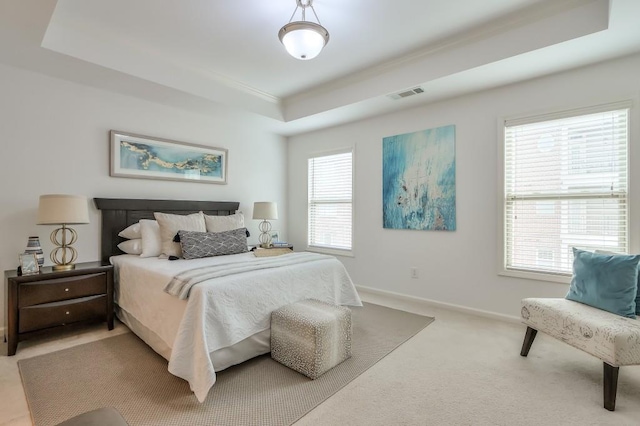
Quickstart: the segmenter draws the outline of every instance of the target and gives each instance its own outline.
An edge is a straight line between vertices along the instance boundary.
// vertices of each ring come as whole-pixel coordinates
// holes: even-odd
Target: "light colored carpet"
[[[432,322],[433,318],[409,313],[366,303],[364,308],[353,308],[353,357],[313,381],[275,362],[267,355],[259,357],[219,373],[217,382],[203,404],[197,403],[186,382],[168,374],[166,361],[150,349],[132,334],[126,334],[52,353],[19,361],[19,366],[32,417],[37,426],[52,425],[86,411],[105,406],[115,406],[131,425],[289,425],[322,402]]]
[[[521,324],[490,319],[403,300],[397,301],[377,295],[366,295],[368,301],[437,317],[437,321],[398,348],[298,421],[295,426],[339,425],[344,426],[388,426],[392,425],[429,426],[584,426],[588,425],[611,426],[640,426],[640,366],[620,367],[616,412],[609,412],[602,407],[602,364],[600,360],[549,336],[539,332],[527,358],[519,355],[526,327]]]

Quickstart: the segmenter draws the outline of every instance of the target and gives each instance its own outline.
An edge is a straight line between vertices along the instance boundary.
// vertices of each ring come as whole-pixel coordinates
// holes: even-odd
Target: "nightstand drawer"
[[[86,296],[97,295],[106,293],[106,273],[97,273],[95,274],[74,276],[22,284],[19,288],[19,308],[45,303],[61,301]]]
[[[40,329],[55,326],[92,319],[105,319],[107,310],[107,295],[97,295],[61,302],[56,302],[43,304],[21,308],[19,311],[19,332],[21,333]]]

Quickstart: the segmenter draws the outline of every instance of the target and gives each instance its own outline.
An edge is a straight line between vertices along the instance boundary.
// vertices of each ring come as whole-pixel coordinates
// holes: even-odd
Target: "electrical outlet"
[[[416,279],[417,279],[419,275],[418,273],[418,269],[415,267],[411,267],[410,270],[411,274],[411,278]]]

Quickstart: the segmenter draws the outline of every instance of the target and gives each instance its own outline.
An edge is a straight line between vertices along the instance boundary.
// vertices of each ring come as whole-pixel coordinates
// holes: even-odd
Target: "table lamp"
[[[69,270],[75,268],[74,262],[77,258],[77,251],[72,246],[77,240],[77,232],[72,228],[67,227],[67,225],[84,224],[89,224],[88,205],[87,198],[82,196],[57,194],[41,195],[39,199],[38,218],[38,225],[61,225],[61,227],[56,229],[51,233],[50,240],[56,246],[52,251],[50,255],[50,260],[54,263],[53,270]]]
[[[271,229],[271,224],[268,220],[278,220],[277,206],[277,202],[255,202],[253,210],[253,219],[263,220],[259,225],[259,229],[261,233],[259,237],[260,247],[266,248],[271,247],[271,237],[270,233]]]

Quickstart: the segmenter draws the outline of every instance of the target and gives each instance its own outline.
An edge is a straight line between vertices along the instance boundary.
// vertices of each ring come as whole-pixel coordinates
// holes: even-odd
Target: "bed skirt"
[[[210,355],[215,371],[220,371],[260,355],[265,354],[270,352],[270,328],[261,332],[255,334],[239,342],[234,345],[211,352]],[[154,332],[147,327],[141,324],[135,317],[125,310],[121,308],[116,304],[116,317],[122,322],[135,334],[156,352],[168,361],[170,360],[172,349]]]

